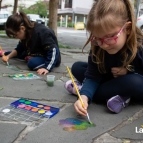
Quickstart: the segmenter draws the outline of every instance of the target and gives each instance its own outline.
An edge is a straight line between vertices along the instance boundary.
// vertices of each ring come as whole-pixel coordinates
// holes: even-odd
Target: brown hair
[[[92,32],[93,30],[98,33],[102,29],[103,31],[113,28],[117,26],[123,26],[127,21],[131,21],[132,22],[131,26],[131,30],[130,34],[127,38],[124,48],[121,49],[122,65],[124,67],[131,71],[132,69],[130,65],[131,61],[132,62],[136,55],[138,47],[142,45],[143,35],[140,29],[136,27],[136,22],[132,5],[131,6],[130,0],[97,0],[99,1],[94,1],[93,5],[89,13],[88,18],[86,30],[90,33],[90,35],[89,39],[88,39],[83,48],[84,49],[86,45],[90,42],[92,36]],[[93,62],[94,62],[98,64],[98,68],[101,73],[106,73],[104,65],[104,59],[105,51],[97,46],[91,45],[92,57]],[[94,60],[95,58],[96,60],[96,61]]]
[[[31,37],[32,32],[34,27],[34,23],[31,23],[29,19],[28,18],[25,13],[21,12],[18,12],[8,17],[7,21],[5,25],[6,35],[7,33],[8,37],[13,37],[14,33],[18,32],[20,30],[20,26],[24,26],[26,30],[26,37],[25,35],[26,39],[24,41],[26,42],[26,46]]]

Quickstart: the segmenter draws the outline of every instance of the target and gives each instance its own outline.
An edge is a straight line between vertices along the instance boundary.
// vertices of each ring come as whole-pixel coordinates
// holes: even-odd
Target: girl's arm
[[[97,63],[93,63],[91,58],[91,54],[90,52],[88,59],[88,66],[87,70],[85,74],[85,81],[84,79],[83,85],[80,91],[81,99],[82,97],[85,107],[84,105],[84,109],[81,105],[80,101],[78,99],[75,103],[74,106],[76,111],[80,114],[86,116],[88,106],[89,102],[90,104],[92,100],[98,87],[100,82],[101,82],[102,78],[102,76],[98,70],[98,68],[96,64]]]
[[[87,112],[88,104],[91,102],[94,95],[96,91],[99,84],[94,80],[90,79],[85,79],[85,80],[81,89],[80,94],[82,99],[84,103],[84,107],[83,108],[79,99],[75,102],[74,106],[76,111],[80,114],[84,116],[86,116]]]
[[[9,59],[14,57],[17,56],[17,52],[18,51],[14,50],[8,55],[7,56]]]
[[[58,47],[54,47],[52,48],[51,48],[46,51],[47,52],[46,61],[45,59],[45,64],[44,68],[50,72],[55,66],[57,61],[58,61],[59,56],[60,52]]]
[[[92,103],[91,102],[96,91],[99,85],[100,84],[95,81],[96,80],[90,79],[85,79],[83,83],[83,85],[80,91],[80,95],[86,95],[88,99],[88,103]]]

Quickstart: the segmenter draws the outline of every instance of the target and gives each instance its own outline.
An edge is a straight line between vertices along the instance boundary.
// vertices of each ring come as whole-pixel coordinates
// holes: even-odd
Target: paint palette
[[[29,110],[24,110],[20,108],[15,108],[14,106],[6,105],[8,106],[1,107],[0,110],[0,116],[2,119],[3,120],[18,121],[16,122],[32,126],[39,126],[43,124],[49,120],[50,119],[43,116],[39,116],[39,114],[33,112],[27,111]]]
[[[42,104],[37,102],[32,102],[34,101],[27,100],[23,98],[20,98],[20,99],[11,103],[10,105],[16,108],[18,108],[32,112],[44,117],[50,118],[52,117],[59,112],[59,108],[54,107]]]
[[[10,75],[8,76],[16,80],[24,80],[35,79],[39,79],[40,77],[32,73],[27,73],[23,74],[18,74]]]

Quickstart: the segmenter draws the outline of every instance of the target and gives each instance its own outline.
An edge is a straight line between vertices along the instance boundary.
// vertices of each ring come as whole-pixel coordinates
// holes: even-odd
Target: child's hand
[[[40,75],[44,74],[45,75],[49,73],[49,71],[47,69],[43,68],[40,69],[39,70],[38,68],[37,73]]]
[[[2,59],[5,63],[6,62],[9,60],[9,57],[4,55],[3,54]]]
[[[115,78],[119,76],[121,76],[127,74],[128,70],[126,68],[120,67],[114,67],[110,69],[112,70],[111,71],[113,75]]]
[[[81,95],[82,101],[83,99],[84,107],[82,107],[82,105],[79,99],[74,103],[75,110],[80,114],[84,116],[86,116],[87,112],[88,104],[88,97],[84,95]]]

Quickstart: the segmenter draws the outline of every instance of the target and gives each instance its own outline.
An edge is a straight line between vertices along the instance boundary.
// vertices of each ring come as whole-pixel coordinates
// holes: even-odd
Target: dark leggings
[[[120,95],[124,97],[131,97],[133,99],[138,100],[142,100],[143,98],[143,76],[139,74],[127,74],[116,78],[114,78],[103,83],[99,85],[99,86],[94,96],[94,100],[98,100],[100,101],[108,99],[116,95]],[[73,64],[72,69],[71,68],[72,73],[77,80],[81,83],[83,83],[84,78],[84,74],[87,68],[87,63],[85,62],[77,62]]]

